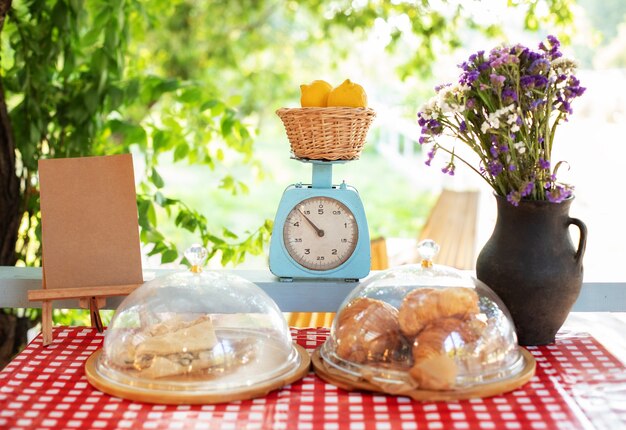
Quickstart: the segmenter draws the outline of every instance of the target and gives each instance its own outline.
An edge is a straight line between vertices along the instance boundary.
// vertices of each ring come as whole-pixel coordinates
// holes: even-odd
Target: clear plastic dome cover
[[[259,287],[239,276],[222,272],[200,271],[197,264],[191,271],[177,273],[157,278],[142,285],[127,297],[119,306],[105,334],[103,349],[95,365],[96,375],[114,386],[129,386],[135,389],[199,392],[211,394],[253,387],[291,372],[300,365],[301,358],[294,346],[286,321],[274,301]],[[202,247],[195,252],[207,253]]]
[[[326,367],[356,377],[363,378],[376,385],[382,385],[386,391],[397,391],[402,389],[437,390],[460,389],[507,379],[522,371],[525,361],[518,345],[514,326],[508,310],[494,292],[482,282],[462,272],[446,266],[433,265],[430,261],[439,248],[431,240],[420,243],[420,253],[424,259],[422,264],[400,266],[379,273],[366,280],[352,291],[342,304],[332,325],[330,336],[319,352]]]

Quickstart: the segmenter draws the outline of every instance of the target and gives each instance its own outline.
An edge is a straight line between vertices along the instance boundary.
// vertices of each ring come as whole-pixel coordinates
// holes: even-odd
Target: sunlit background
[[[481,191],[477,244],[478,250],[490,235],[495,217],[495,207],[490,190],[477,176],[459,166],[455,178],[442,174],[443,159],[429,167],[424,165],[424,153],[417,142],[419,131],[415,118],[418,109],[434,92],[435,85],[456,80],[459,73],[457,65],[478,49],[487,50],[501,42],[521,43],[534,48],[548,34],[560,34],[567,44],[562,48],[566,55],[576,59],[580,65],[578,76],[588,92],[574,103],[574,112],[569,122],[560,126],[555,139],[553,161],[566,160],[569,170],[561,168],[560,179],[575,186],[576,196],[569,215],[583,219],[589,229],[585,268],[585,281],[623,281],[626,277],[626,230],[623,219],[623,199],[620,185],[624,183],[626,121],[626,5],[622,2],[595,2],[587,0],[572,6],[574,25],[552,30],[549,24],[542,24],[539,31],[524,30],[524,16],[519,9],[507,7],[505,1],[483,1],[463,2],[476,21],[484,25],[500,24],[504,33],[490,37],[465,28],[460,36],[463,45],[452,51],[442,44],[437,49],[432,75],[426,76],[399,71],[418,47],[410,37],[405,38],[400,49],[389,52],[386,48],[395,30],[410,32],[410,19],[406,14],[387,21],[378,18],[367,35],[341,33],[339,43],[349,47],[347,57],[336,58],[331,48],[324,46],[296,55],[290,66],[289,82],[292,88],[292,98],[278,105],[274,99],[258,100],[264,109],[263,113],[251,112],[250,121],[259,121],[254,153],[262,173],[260,180],[255,167],[232,165],[232,173],[249,184],[249,193],[230,196],[217,190],[219,178],[207,168],[172,164],[162,171],[168,193],[185,199],[197,207],[216,225],[226,225],[240,234],[273,217],[283,189],[291,183],[310,180],[310,167],[290,159],[289,146],[281,121],[273,113],[278,107],[298,107],[299,85],[317,79],[324,79],[336,85],[346,78],[361,83],[368,93],[370,105],[378,114],[361,159],[334,168],[335,183],[344,179],[359,190],[365,205],[372,237],[386,237],[392,264],[405,261],[440,190],[444,187],[460,190],[477,189]],[[166,235],[182,247],[194,241],[194,234],[167,227]],[[243,267],[267,267],[266,255],[246,258]],[[429,2],[444,13],[452,14],[456,4]],[[267,67],[280,67],[282,61],[267,59]],[[577,232],[572,228],[573,243],[577,243]],[[158,258],[152,258],[148,264],[158,264]],[[548,10],[537,10],[538,15],[548,14]]]

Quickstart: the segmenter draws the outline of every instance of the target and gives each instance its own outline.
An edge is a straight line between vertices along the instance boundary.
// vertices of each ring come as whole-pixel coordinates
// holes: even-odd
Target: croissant
[[[429,288],[417,289],[407,294],[403,300],[399,310],[399,323],[402,334],[412,339],[428,325],[441,318],[454,317],[465,318],[479,313],[478,302],[478,297],[475,291],[469,288],[457,287],[451,287],[439,290]]]
[[[409,371],[412,378],[417,382],[418,386],[424,389],[434,389],[438,390],[449,389],[453,387],[457,372],[456,365],[451,355],[445,352],[449,351],[454,355],[455,350],[468,343],[476,341],[480,336],[485,327],[485,323],[473,317],[463,320],[453,317],[439,319],[432,324],[425,327],[417,336],[413,344],[412,350],[414,365]]]
[[[482,323],[477,320],[464,321],[453,317],[439,319],[431,325],[427,326],[415,339],[412,349],[413,356],[416,362],[424,358],[431,357],[442,353],[444,349],[448,350],[455,349],[478,339],[480,335],[479,328],[477,323]]]
[[[335,339],[337,344],[336,353],[344,359],[358,363],[363,363],[368,361],[381,362],[387,362],[392,361],[398,352],[406,345],[406,341],[401,335],[397,319],[398,315],[397,309],[385,302],[378,300],[366,298],[357,298],[347,305],[338,317]]]
[[[419,389],[428,390],[448,390],[454,387],[458,370],[454,360],[444,354],[439,355],[426,358],[415,363],[411,369],[409,369],[409,373]]]

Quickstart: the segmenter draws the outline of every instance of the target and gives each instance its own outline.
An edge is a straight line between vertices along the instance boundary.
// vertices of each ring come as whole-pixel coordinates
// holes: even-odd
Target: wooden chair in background
[[[440,251],[433,261],[438,264],[446,265],[463,270],[469,270],[474,269],[476,256],[476,231],[479,196],[479,191],[456,191],[443,189],[432,209],[418,237],[418,242],[425,239],[433,239],[440,247]],[[416,256],[416,261],[420,257]]]

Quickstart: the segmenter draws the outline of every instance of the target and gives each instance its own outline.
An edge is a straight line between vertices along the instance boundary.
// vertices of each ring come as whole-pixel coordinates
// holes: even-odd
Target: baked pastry
[[[454,361],[453,351],[460,349],[466,344],[478,340],[485,327],[485,323],[473,317],[463,320],[453,317],[439,319],[424,328],[415,338],[412,348],[414,364],[409,373],[421,389],[445,390],[453,388],[457,374],[457,367]]]
[[[153,379],[173,376],[193,374],[202,371],[222,371],[248,359],[254,351],[254,345],[246,345],[242,342],[235,344],[218,341],[210,317],[203,316],[191,321],[185,321],[173,318],[142,331],[129,333],[129,341],[122,343],[123,348],[118,348],[110,358],[116,366],[127,369],[134,369],[140,376]],[[130,340],[135,340],[135,345]]]
[[[356,363],[375,362],[391,362],[397,359],[399,354],[408,346],[406,339],[401,335],[398,323],[398,310],[384,301],[367,298],[357,298],[347,305],[338,317],[335,336],[337,344],[336,353],[342,358]]]
[[[478,302],[478,296],[473,289],[461,287],[451,287],[442,289],[425,288],[414,290],[406,295],[400,307],[398,317],[401,331],[407,338],[414,338],[428,325],[441,318],[454,317],[464,319],[479,313]]]

